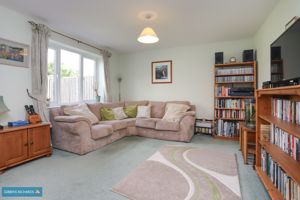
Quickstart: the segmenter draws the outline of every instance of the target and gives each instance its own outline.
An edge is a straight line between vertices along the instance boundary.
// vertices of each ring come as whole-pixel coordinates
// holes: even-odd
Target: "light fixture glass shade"
[[[155,43],[159,41],[159,39],[153,29],[149,27],[145,27],[147,28],[144,28],[137,40],[142,43],[150,44],[151,43]]]
[[[3,98],[3,96],[0,96],[0,113],[8,112],[9,110],[5,104]]]

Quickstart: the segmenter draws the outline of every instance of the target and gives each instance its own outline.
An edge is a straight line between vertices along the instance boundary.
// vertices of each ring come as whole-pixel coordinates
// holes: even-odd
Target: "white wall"
[[[227,62],[231,56],[235,56],[240,62],[242,59],[242,51],[246,49],[250,49],[254,47],[252,39],[244,39],[246,40],[241,40],[199,45],[157,50],[121,55],[119,61],[123,79],[122,84],[122,99],[129,100],[156,100],[160,101],[169,100],[188,100],[197,106],[197,116],[200,117],[213,118],[213,112],[214,96],[213,92],[214,76],[214,52],[223,51],[225,55],[224,61]],[[162,60],[173,60],[173,84],[151,84],[151,62]]]
[[[26,90],[27,88],[31,89],[31,83],[30,68],[24,68],[12,66],[4,65],[0,65],[0,95],[4,96],[4,100],[10,111],[4,114],[0,114],[0,123],[3,124],[11,120],[24,119],[25,114],[24,104],[31,104],[31,100],[27,97]],[[27,18],[20,14],[0,6],[0,25],[1,29],[0,33],[0,37],[6,39],[30,45],[31,41],[31,28],[27,22]]]
[[[256,34],[254,38],[255,45],[257,49],[257,58],[259,62],[258,77],[259,87],[261,87],[262,82],[270,80],[270,44],[274,41],[283,33],[285,29],[285,25],[292,17],[296,16],[300,16],[300,0],[280,0],[268,17],[264,23]]]
[[[23,68],[5,65],[0,65],[0,95],[4,96],[4,100],[10,111],[4,114],[0,114],[0,124],[4,125],[9,121],[25,119],[25,112],[24,105],[28,104],[32,104],[31,99],[27,97],[26,89],[31,89],[31,68]],[[0,25],[1,29],[0,33],[0,37],[6,39],[26,44],[31,46],[31,37],[32,37],[30,24],[26,21],[31,20],[42,23],[42,22],[37,19],[32,19],[32,17],[26,16],[14,11],[1,6],[0,7]],[[112,57],[110,60],[111,72],[111,78],[113,93],[113,99],[117,101],[117,91],[116,93],[117,83],[114,79],[117,70],[118,58],[118,54],[114,51],[112,51]],[[70,45],[74,43],[67,39],[56,37],[53,33],[53,38]],[[90,51],[93,50],[82,45],[78,46],[74,45],[77,47],[86,50]]]

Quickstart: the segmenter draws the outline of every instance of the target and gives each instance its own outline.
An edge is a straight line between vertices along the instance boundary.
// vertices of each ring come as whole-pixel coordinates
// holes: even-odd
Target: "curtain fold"
[[[105,84],[105,88],[104,95],[105,93],[104,100],[106,102],[111,102],[112,100],[111,92],[110,81],[110,76],[109,63],[109,59],[112,55],[109,51],[105,50],[102,50],[101,52],[103,56],[104,72]]]
[[[41,117],[44,122],[49,122],[49,113],[47,105],[47,94],[48,78],[47,74],[48,72],[47,59],[48,45],[50,34],[50,30],[46,25],[40,24],[31,23],[32,29],[31,57],[32,93],[31,95],[34,97],[33,102],[36,112],[40,114]]]

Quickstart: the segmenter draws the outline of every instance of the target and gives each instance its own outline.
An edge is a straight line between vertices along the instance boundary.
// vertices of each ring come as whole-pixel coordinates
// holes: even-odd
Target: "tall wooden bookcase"
[[[282,200],[286,199],[286,195],[291,195],[286,192],[282,192],[274,182],[271,177],[274,177],[274,171],[271,176],[269,171],[265,169],[270,167],[270,163],[265,161],[265,155],[268,154],[268,158],[271,158],[274,163],[296,184],[300,185],[300,162],[284,151],[280,147],[280,145],[276,144],[270,137],[279,133],[274,132],[271,127],[269,130],[265,131],[264,126],[276,127],[285,132],[286,136],[280,138],[292,137],[300,139],[300,126],[294,121],[286,121],[274,115],[274,111],[279,110],[277,106],[274,102],[277,99],[293,102],[300,102],[300,86],[289,86],[287,87],[283,87],[257,90],[256,95],[256,119],[257,123],[256,128],[256,169],[257,173],[273,200]],[[290,114],[291,118],[296,116],[295,112],[296,108],[292,106],[286,108],[293,110],[293,114]],[[288,143],[284,144],[285,148],[291,144],[288,138]],[[279,106],[285,107],[283,103]],[[266,138],[264,134],[269,134]],[[284,184],[292,184],[290,183],[284,182]],[[281,178],[276,177],[277,181]]]
[[[229,92],[233,88],[240,88],[245,87],[252,88],[255,92],[257,85],[257,76],[256,61],[252,62],[243,62],[220,64],[215,64],[214,68],[215,72],[214,91],[214,108],[215,132],[214,137],[222,139],[239,140],[239,125],[240,121],[244,121],[245,111],[244,107],[244,103],[245,99],[254,99],[254,93],[251,95],[243,95],[245,96],[238,95],[234,96]]]

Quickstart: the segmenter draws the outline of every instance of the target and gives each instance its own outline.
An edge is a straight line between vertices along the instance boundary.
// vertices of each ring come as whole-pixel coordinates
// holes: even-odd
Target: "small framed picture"
[[[0,38],[0,64],[10,65],[19,67],[23,67],[28,68],[29,66],[29,45],[24,44],[8,40]]]
[[[172,62],[171,60],[167,60],[165,61],[158,61],[152,62],[152,84],[159,84],[168,83],[172,83]]]

